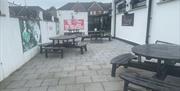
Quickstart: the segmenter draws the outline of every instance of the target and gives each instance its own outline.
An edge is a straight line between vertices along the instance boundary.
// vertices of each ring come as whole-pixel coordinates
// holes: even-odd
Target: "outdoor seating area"
[[[180,85],[176,82],[180,82],[180,80],[178,80],[170,79],[171,82],[166,82],[167,76],[173,76],[178,79],[180,79],[180,65],[178,65],[180,62],[180,46],[171,43],[160,41],[156,41],[156,43],[155,44],[151,44],[139,45],[132,48],[132,52],[136,55],[137,55],[137,58],[133,55],[129,53],[130,54],[126,54],[120,55],[116,57],[111,60],[112,68],[111,76],[114,77],[115,77],[116,68],[120,66],[124,66],[125,68],[132,67],[144,70],[145,71],[150,71],[155,72],[155,74],[151,76],[145,76],[145,74],[138,73],[137,71],[120,73],[120,79],[121,77],[124,81],[124,90],[122,91],[130,91],[128,90],[135,91],[140,91],[142,90],[135,89],[127,85],[132,84],[154,91],[179,91],[180,89]],[[132,61],[132,59],[136,59],[138,61]],[[142,61],[142,57],[146,58]],[[150,60],[152,59],[156,60],[154,61]]]
[[[82,0],[74,1],[62,0],[0,0],[0,91],[180,91],[180,20],[180,0],[94,0],[96,1],[88,0],[86,1]]]
[[[113,40],[111,41],[106,41],[103,43],[93,43],[89,42],[88,45],[88,49],[87,53],[82,54],[84,55],[79,54],[79,50],[72,48],[68,48],[64,50],[64,55],[63,59],[59,57],[59,54],[55,55],[57,54],[52,55],[47,58],[44,57],[44,54],[39,54],[31,60],[24,65],[19,69],[8,77],[7,79],[3,80],[0,84],[0,91],[122,91],[123,87],[123,81],[118,77],[120,76],[112,77],[111,76],[111,67],[110,60],[114,57],[121,54],[130,52],[132,45],[122,42],[118,40]],[[120,73],[122,69],[117,69],[116,76]]]
[[[166,62],[162,64],[157,64],[161,62],[152,61],[148,61],[154,56],[146,56],[139,53],[143,52],[143,45],[133,46],[121,41],[112,39],[114,41],[107,41],[101,44],[97,43],[93,43],[89,42],[88,45],[88,49],[87,53],[83,55],[79,55],[74,47],[69,47],[63,51],[66,55],[61,54],[62,59],[58,57],[60,55],[54,55],[48,56],[48,59],[41,54],[39,54],[19,69],[6,79],[0,83],[0,87],[1,91],[130,91],[144,91],[148,89],[155,91],[179,91],[180,77],[179,72],[180,74],[180,67],[173,65],[174,61],[179,63],[178,51],[174,51],[179,49],[179,46],[174,46],[167,44],[157,44],[149,45],[148,52],[161,52],[161,57],[164,54],[162,54],[165,50],[162,52],[158,50],[149,49],[150,48],[159,48],[159,46],[165,47],[170,47],[166,49],[170,49],[176,53],[168,56],[166,54],[166,58],[175,59],[171,62]],[[41,51],[46,53],[48,49],[52,49],[53,51],[58,52],[59,48],[55,47],[50,47],[55,43],[62,43],[60,42],[55,42],[53,43],[41,45],[43,50]],[[164,57],[160,59],[165,59]]]

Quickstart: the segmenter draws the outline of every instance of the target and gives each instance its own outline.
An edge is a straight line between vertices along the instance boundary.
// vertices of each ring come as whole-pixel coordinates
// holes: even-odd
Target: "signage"
[[[84,28],[84,20],[82,19],[72,19],[70,20],[64,20],[64,30],[75,30],[79,29],[83,30]]]

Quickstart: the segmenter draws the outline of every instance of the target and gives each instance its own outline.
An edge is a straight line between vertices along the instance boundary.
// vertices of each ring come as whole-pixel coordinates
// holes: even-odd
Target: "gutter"
[[[154,0],[149,0],[148,7],[148,11],[147,24],[146,34],[146,38],[145,43],[148,44],[149,44],[150,30],[151,21],[152,7],[152,1]]]

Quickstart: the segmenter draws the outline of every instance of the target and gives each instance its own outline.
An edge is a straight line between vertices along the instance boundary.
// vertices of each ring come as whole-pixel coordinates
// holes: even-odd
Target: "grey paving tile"
[[[76,66],[76,70],[79,71],[81,71],[88,70],[88,66],[87,66],[79,65],[81,66]]]
[[[84,91],[84,86],[82,85],[67,85],[66,90],[67,91]]]
[[[87,71],[83,71],[83,75],[86,76],[96,76],[98,74],[96,73],[98,72],[89,70]]]
[[[41,73],[38,77],[38,79],[51,79],[55,78],[54,74],[56,73]]]
[[[121,82],[104,82],[102,83],[105,89],[105,91],[114,91],[119,90],[123,91],[123,81],[119,81]]]
[[[41,85],[42,86],[58,86],[58,83],[60,79],[46,79],[46,81],[45,79]]]
[[[2,81],[0,84],[0,89],[3,89],[7,87],[12,81]]]
[[[99,65],[89,65],[89,69],[92,70],[97,70],[101,69],[101,66]]]
[[[79,76],[83,76],[83,72],[81,71],[70,71],[67,73],[67,77],[72,77]]]
[[[47,91],[48,87],[37,87],[33,88],[29,88],[31,89],[28,91]]]
[[[24,78],[22,79],[28,80],[37,79],[40,74],[26,74]]]
[[[11,91],[29,91],[29,88],[20,88],[18,89],[14,89]]]
[[[88,83],[92,82],[91,79],[91,77],[87,76],[82,76],[80,77],[76,77],[76,83]]]
[[[42,84],[43,80],[29,80],[25,85],[25,87],[38,87]]]
[[[92,81],[95,82],[103,82],[108,81],[108,80],[107,76],[103,75],[99,75],[97,76],[92,76]]]
[[[66,87],[67,86],[60,85],[62,86],[58,86],[50,87],[49,86],[48,91],[65,91]]]
[[[60,85],[63,84],[74,84],[75,82],[75,77],[68,77],[64,78],[61,78],[59,83]]]
[[[103,86],[102,87],[101,83],[89,83],[91,84],[86,84],[85,87],[85,91],[104,91]]]
[[[25,80],[21,80],[23,81],[13,81],[6,87],[9,88],[20,88],[24,87],[24,86],[27,81]]]
[[[12,91],[14,89],[0,89],[0,91]]]

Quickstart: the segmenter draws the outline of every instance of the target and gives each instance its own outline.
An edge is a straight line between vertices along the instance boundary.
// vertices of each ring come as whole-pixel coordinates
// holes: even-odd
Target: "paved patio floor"
[[[110,60],[114,57],[120,54],[126,53],[131,51],[132,46],[118,40],[115,40],[111,41],[105,41],[102,43],[89,43],[88,46],[88,51],[81,55],[79,49],[65,49],[64,56],[62,60],[59,55],[50,55],[49,58],[45,58],[44,54],[39,54],[10,76],[6,79],[0,83],[0,91],[122,91],[123,87],[123,82],[118,76],[114,78],[111,77],[111,69]],[[118,74],[119,70],[117,73]]]

